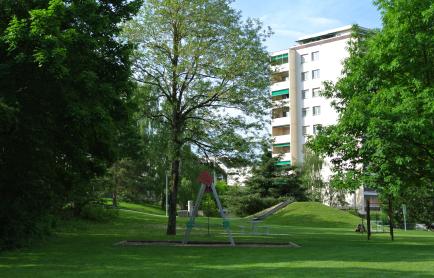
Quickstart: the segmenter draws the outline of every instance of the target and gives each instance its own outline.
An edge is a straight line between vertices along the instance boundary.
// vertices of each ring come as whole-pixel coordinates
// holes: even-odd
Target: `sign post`
[[[235,246],[235,242],[234,242],[230,228],[229,220],[227,219],[225,214],[215,187],[215,182],[214,184],[213,179],[209,173],[205,171],[200,174],[199,179],[200,184],[201,182],[201,187],[198,193],[196,201],[194,205],[193,213],[190,216],[186,229],[183,241],[183,245],[188,243],[192,228],[194,227],[195,219],[201,202],[203,197],[204,193],[208,192],[212,193],[215,200],[217,204],[220,214],[223,219],[223,227],[228,235],[229,242],[231,246]]]
[[[406,210],[406,205],[404,204],[403,203],[402,207],[404,222],[404,227],[405,231],[407,231],[406,218],[407,211]]]

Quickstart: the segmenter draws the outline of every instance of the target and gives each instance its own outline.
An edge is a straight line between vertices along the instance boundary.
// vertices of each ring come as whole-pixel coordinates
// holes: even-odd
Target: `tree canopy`
[[[207,154],[212,153],[226,156],[243,155],[247,154],[258,137],[254,134],[255,129],[262,127],[270,100],[268,95],[269,73],[269,56],[262,43],[269,33],[263,30],[259,21],[250,19],[243,23],[240,13],[231,8],[229,0],[182,0],[168,1],[148,0],[144,5],[139,15],[125,26],[125,35],[132,42],[139,46],[134,58],[134,76],[138,83],[152,87],[149,101],[158,103],[158,109],[150,112],[148,116],[164,125],[169,133],[169,160],[171,164],[171,178],[169,220],[167,234],[176,234],[176,218],[177,191],[181,180],[180,165],[182,158],[181,148],[186,144],[194,146],[197,151]]]
[[[140,1],[98,1],[94,0],[78,1],[45,0],[41,1],[1,1],[0,7],[0,194],[4,200],[0,205],[0,246],[12,246],[36,234],[43,232],[50,221],[48,216],[55,214],[67,205],[79,210],[91,197],[92,191],[89,180],[103,172],[107,164],[116,158],[119,131],[128,115],[126,102],[133,88],[130,78],[130,60],[131,46],[116,38],[120,31],[120,23],[130,18],[139,9]]]
[[[262,144],[262,154],[259,161],[253,164],[251,171],[251,175],[247,180],[244,186],[230,186],[222,197],[224,205],[228,207],[231,212],[239,216],[246,216],[251,215],[275,205],[280,202],[290,199],[298,201],[303,201],[307,200],[306,192],[306,188],[302,183],[300,179],[300,169],[284,165],[276,165],[279,161],[279,157],[273,157],[268,143]]]
[[[267,145],[262,146],[262,156],[259,164],[254,166],[252,170],[252,176],[247,180],[246,185],[251,193],[255,194],[259,194],[260,197],[271,197],[277,200],[291,197],[300,201],[306,199],[306,188],[301,184],[299,168],[276,165],[280,157],[272,157],[272,152],[269,150]]]
[[[370,31],[359,28],[355,28],[355,36],[349,48],[350,56],[344,63],[343,77],[335,84],[328,83],[324,93],[327,97],[335,99],[334,105],[340,114],[339,121],[336,125],[325,128],[310,144],[315,151],[331,156],[335,172],[332,183],[337,186],[355,189],[362,185],[376,189],[391,208],[391,201],[410,188],[433,188],[434,172],[434,43],[434,7],[431,0],[406,1],[402,0],[379,0],[375,2],[382,14],[383,29]]]

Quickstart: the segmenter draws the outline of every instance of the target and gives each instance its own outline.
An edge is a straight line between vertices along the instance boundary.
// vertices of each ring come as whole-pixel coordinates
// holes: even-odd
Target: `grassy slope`
[[[152,214],[160,215],[164,215],[166,213],[160,207],[153,205],[146,205],[130,203],[119,201],[117,206],[121,209],[133,210],[135,211]],[[104,201],[105,204],[110,205],[112,204],[112,200],[108,198],[105,198]]]
[[[166,213],[162,209],[156,206],[146,206],[138,204],[134,204],[123,202],[119,202],[119,208],[124,209],[126,209],[140,212],[158,215],[163,215]]]
[[[361,219],[349,213],[315,202],[296,202],[289,205],[276,213],[265,220],[265,223],[271,224],[310,227],[320,227],[337,228],[341,227],[354,229],[360,221]]]
[[[372,241],[366,241],[365,236],[353,232],[351,227],[317,228],[297,226],[270,225],[272,233],[281,233],[290,235],[254,237],[236,235],[236,241],[247,240],[268,240],[293,241],[303,246],[295,249],[269,248],[228,248],[172,247],[115,247],[113,243],[126,239],[174,239],[164,235],[166,220],[165,216],[121,210],[119,218],[110,223],[93,223],[82,221],[66,222],[58,233],[47,241],[41,242],[29,249],[0,253],[0,277],[185,277],[331,277],[434,277],[434,234],[429,232],[406,232],[398,231],[396,241],[391,243],[386,234],[375,234]],[[225,240],[225,238],[213,224],[221,223],[221,219],[211,219],[212,229],[210,238],[203,228],[195,229],[191,239]],[[180,225],[176,239],[181,239],[186,219],[179,219]],[[231,225],[235,230],[242,220],[234,220]],[[205,223],[207,218],[201,218],[199,222]]]

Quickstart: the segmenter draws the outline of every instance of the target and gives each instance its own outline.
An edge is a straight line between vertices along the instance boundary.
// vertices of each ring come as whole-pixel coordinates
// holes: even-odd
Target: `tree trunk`
[[[178,133],[175,129],[175,133],[172,138],[172,159],[171,176],[168,200],[169,201],[168,216],[168,222],[166,234],[169,235],[176,235],[176,218],[177,210],[176,212],[177,206],[177,194],[180,182],[180,177],[181,151],[182,145],[178,139],[179,138]]]
[[[367,235],[369,241],[371,237],[371,226],[370,209],[370,202],[368,198],[366,201],[366,209],[367,225]]]
[[[115,208],[117,207],[117,193],[115,189],[112,193],[112,207]]]
[[[117,199],[117,181],[118,183],[116,176],[114,178],[114,185],[112,195],[112,206],[113,208],[117,208],[118,204]]]
[[[388,208],[389,224],[391,240],[393,241],[394,239],[393,217],[393,210],[392,199],[389,195],[388,202]]]
[[[179,187],[180,179],[180,159],[178,156],[172,163],[171,183],[171,187],[169,191],[169,198],[168,196],[169,201],[168,218],[167,235],[176,235],[176,217],[177,211],[176,213],[177,201],[177,192]]]

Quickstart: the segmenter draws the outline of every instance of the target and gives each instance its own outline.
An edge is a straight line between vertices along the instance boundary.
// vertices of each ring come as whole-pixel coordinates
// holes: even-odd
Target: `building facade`
[[[304,145],[309,137],[315,135],[320,127],[335,124],[338,119],[338,114],[331,106],[331,100],[321,96],[320,92],[324,89],[323,82],[328,81],[336,82],[342,74],[343,62],[348,56],[348,44],[351,37],[352,25],[342,27],[300,38],[295,46],[287,49],[271,53],[272,75],[271,96],[272,100],[271,131],[273,141],[272,152],[274,157],[281,156],[279,164],[284,165],[301,165],[303,161]],[[350,206],[363,210],[363,190],[346,197],[346,201]],[[326,164],[322,171],[322,176],[326,182],[331,174],[327,159]]]

